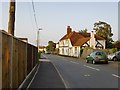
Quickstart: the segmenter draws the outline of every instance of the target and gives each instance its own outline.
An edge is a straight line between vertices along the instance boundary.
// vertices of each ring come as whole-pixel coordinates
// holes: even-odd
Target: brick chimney
[[[67,26],[67,34],[70,34],[72,32],[72,28],[69,27],[71,26]]]

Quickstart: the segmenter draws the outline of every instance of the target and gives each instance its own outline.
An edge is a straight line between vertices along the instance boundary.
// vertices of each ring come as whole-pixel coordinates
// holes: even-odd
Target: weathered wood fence
[[[8,33],[6,33],[2,31],[0,31],[0,89],[9,88],[18,88],[19,86],[30,72],[35,66],[37,64],[38,58],[37,49],[38,51],[37,47],[36,47],[32,45],[22,41],[17,38],[7,34]]]

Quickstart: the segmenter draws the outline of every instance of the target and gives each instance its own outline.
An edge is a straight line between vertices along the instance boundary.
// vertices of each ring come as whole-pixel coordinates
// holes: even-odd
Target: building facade
[[[73,31],[72,30],[72,29],[69,25],[67,28],[67,34],[66,34],[60,39],[58,44],[59,48],[59,54],[62,55],[77,57],[80,57],[80,52],[81,48],[83,48],[87,46],[92,47],[94,49],[105,49],[105,40],[101,37],[97,35],[96,35],[94,31],[92,31],[89,33],[81,33]]]

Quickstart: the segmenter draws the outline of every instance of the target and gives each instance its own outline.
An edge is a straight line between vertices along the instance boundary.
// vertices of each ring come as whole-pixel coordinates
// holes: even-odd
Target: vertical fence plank
[[[24,56],[25,60],[25,78],[27,75],[27,43],[25,43],[25,48],[24,50],[25,54],[25,58]]]
[[[12,54],[13,52],[12,61],[12,88],[17,88],[18,86],[18,41],[15,37],[13,40],[13,49]]]
[[[22,66],[23,68],[23,62],[21,58],[23,53],[22,52],[22,44],[19,43],[22,41],[18,41],[19,45],[18,46],[18,52],[19,50],[18,55],[18,81],[19,85],[22,83],[23,79],[23,71]]]
[[[23,57],[22,55],[23,63],[23,77],[25,80],[26,74],[26,59],[27,61],[26,56],[26,44],[24,43],[22,43],[22,45],[23,51],[22,49]]]
[[[31,52],[30,54],[31,50],[30,46],[31,45],[27,44],[27,74],[29,74],[31,70],[31,65],[32,65],[30,61],[31,57]]]
[[[11,43],[10,42],[10,36],[6,35],[3,33],[2,34],[2,88],[10,88],[10,48],[9,48]]]
[[[0,90],[2,89],[2,32],[0,32]]]

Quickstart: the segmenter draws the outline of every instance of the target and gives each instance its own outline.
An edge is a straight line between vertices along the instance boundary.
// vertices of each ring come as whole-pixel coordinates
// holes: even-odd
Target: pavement
[[[28,89],[35,88],[65,88],[64,82],[63,81],[55,67],[49,60],[45,59],[41,59],[40,62],[40,63],[35,75],[28,86]]]

